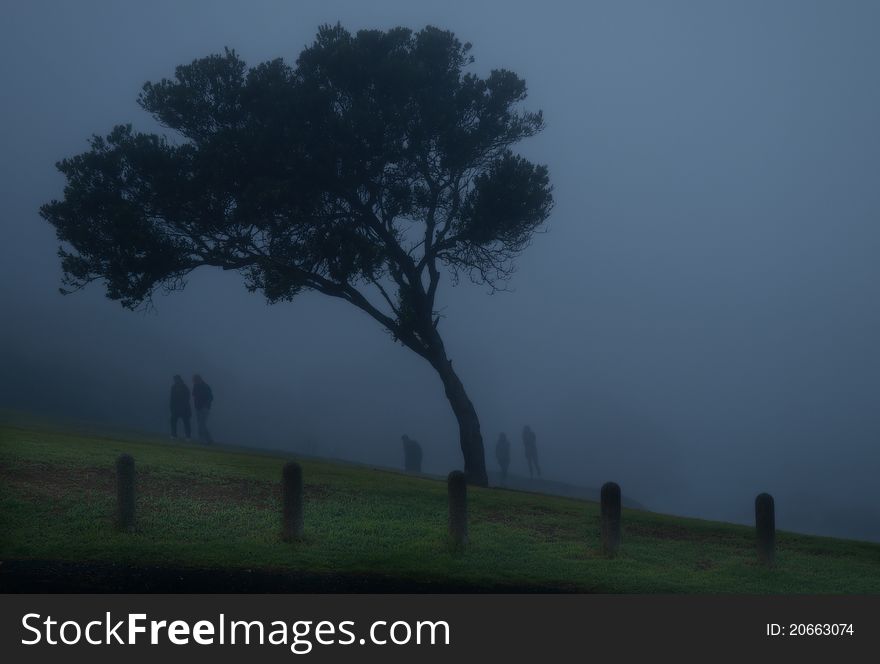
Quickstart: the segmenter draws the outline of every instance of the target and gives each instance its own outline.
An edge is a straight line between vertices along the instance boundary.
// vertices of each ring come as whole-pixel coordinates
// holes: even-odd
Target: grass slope
[[[288,572],[387,575],[396,579],[480,588],[505,586],[563,591],[627,593],[685,592],[692,593],[880,593],[880,545],[787,533],[778,534],[778,565],[768,571],[757,564],[752,528],[625,509],[622,554],[610,560],[598,553],[599,513],[595,502],[497,489],[469,489],[471,546],[462,554],[449,550],[446,541],[446,487],[442,481],[313,460],[304,460],[306,538],[291,545],[279,539],[280,472],[284,459],[278,456],[45,429],[33,426],[0,425],[0,560],[50,560],[214,568],[246,568]],[[123,451],[135,456],[139,475],[139,528],[133,535],[113,530],[114,458]]]

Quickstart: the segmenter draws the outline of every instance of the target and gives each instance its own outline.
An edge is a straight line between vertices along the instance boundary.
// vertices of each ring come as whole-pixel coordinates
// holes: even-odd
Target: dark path
[[[264,570],[125,565],[101,562],[78,562],[43,560],[7,560],[0,563],[0,592],[7,593],[474,593],[510,593],[565,592],[565,589],[530,586],[484,585],[401,579],[377,575],[329,574]]]

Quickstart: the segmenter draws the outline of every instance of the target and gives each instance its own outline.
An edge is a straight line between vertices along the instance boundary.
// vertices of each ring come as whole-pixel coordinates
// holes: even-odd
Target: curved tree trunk
[[[429,361],[439,374],[444,386],[446,394],[459,425],[460,435],[460,443],[464,459],[464,470],[468,483],[480,486],[488,486],[483,443],[478,416],[474,407],[464,388],[463,384],[453,369],[451,361],[447,359],[445,352],[441,344]]]

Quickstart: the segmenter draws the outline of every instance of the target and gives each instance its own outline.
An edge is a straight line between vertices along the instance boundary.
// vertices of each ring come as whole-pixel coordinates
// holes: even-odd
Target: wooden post
[[[454,547],[463,547],[468,541],[467,496],[467,486],[465,473],[458,471],[453,471],[448,476],[448,503],[449,513],[448,520],[449,536]]]
[[[621,535],[621,491],[619,485],[613,482],[607,482],[602,486],[600,497],[601,525],[601,539],[603,552],[607,555],[612,556],[616,555],[620,545]]]
[[[303,534],[303,491],[302,470],[299,463],[291,461],[284,465],[282,475],[282,536],[285,541],[300,539]]]
[[[117,458],[116,465],[117,493],[117,513],[116,524],[119,529],[126,532],[132,532],[135,527],[135,509],[136,505],[135,490],[135,463],[133,457],[128,454],[122,454]]]
[[[772,566],[775,561],[775,507],[773,497],[767,493],[760,493],[755,500],[755,511],[757,542],[759,561],[768,566]]]

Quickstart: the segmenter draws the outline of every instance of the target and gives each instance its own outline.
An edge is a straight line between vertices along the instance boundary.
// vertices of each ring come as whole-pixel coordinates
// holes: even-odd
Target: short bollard
[[[600,497],[601,527],[601,536],[602,550],[606,555],[613,556],[617,554],[620,545],[621,535],[621,491],[619,485],[613,482],[607,482],[602,486]]]
[[[116,524],[119,529],[126,532],[132,532],[135,527],[135,463],[133,457],[128,454],[121,454],[116,460],[117,492],[117,513]]]
[[[468,541],[467,496],[467,486],[465,473],[458,471],[453,471],[448,476],[448,506],[449,510],[448,523],[450,541],[453,546],[457,548],[463,547]]]
[[[773,497],[767,493],[760,493],[755,500],[755,511],[757,542],[759,561],[768,566],[772,566],[775,561],[775,507]]]
[[[301,466],[296,462],[291,461],[284,465],[282,475],[282,518],[283,522],[282,535],[284,540],[289,541],[300,539],[303,533],[303,487]]]

